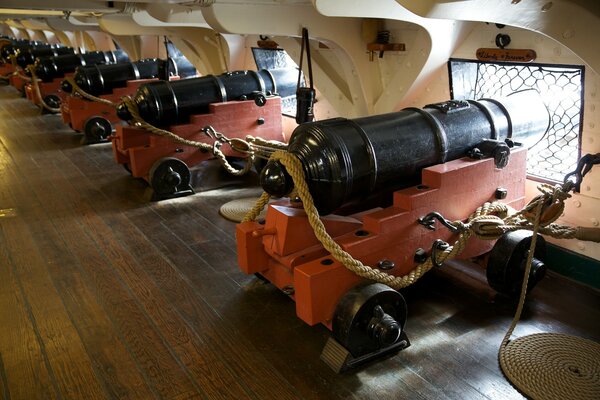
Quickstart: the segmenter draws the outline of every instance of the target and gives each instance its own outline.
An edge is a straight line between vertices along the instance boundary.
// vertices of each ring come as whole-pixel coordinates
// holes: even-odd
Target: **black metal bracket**
[[[446,219],[438,212],[431,212],[426,215],[418,219],[417,222],[425,227],[430,230],[435,230],[435,221],[436,219],[453,233],[459,233],[460,229],[452,224],[452,222]]]
[[[444,102],[429,104],[424,107],[427,108],[432,108],[436,109],[445,114],[461,110],[470,108],[470,102],[463,100],[450,100]]]
[[[356,358],[343,346],[336,340],[332,337],[329,338],[321,354],[321,360],[324,362],[337,373],[340,373],[367,363],[385,356],[403,350],[411,345],[404,331],[401,332],[399,340],[394,344],[390,346]]]
[[[565,185],[573,176],[575,179],[574,183],[576,191],[579,192],[582,180],[585,175],[592,169],[594,165],[600,164],[600,152],[595,154],[587,154],[580,159],[575,170],[565,175],[564,181]]]
[[[442,267],[443,264],[438,261],[437,258],[437,254],[439,250],[444,251],[449,248],[450,245],[446,242],[440,239],[436,239],[432,245],[431,254],[432,265],[438,268]]]
[[[495,39],[495,43],[498,48],[503,49],[510,44],[511,40],[511,37],[507,34],[503,34],[499,33],[496,37]]]

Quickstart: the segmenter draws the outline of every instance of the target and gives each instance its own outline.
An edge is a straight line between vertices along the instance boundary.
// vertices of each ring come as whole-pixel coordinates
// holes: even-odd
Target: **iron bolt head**
[[[418,248],[415,252],[414,257],[414,261],[419,264],[424,262],[427,260],[428,256],[427,252],[422,248]]]
[[[379,268],[383,270],[389,270],[395,267],[395,263],[393,261],[385,259],[381,260],[380,260],[377,265],[378,267]]]
[[[508,193],[507,189],[499,187],[500,188],[497,188],[494,195],[496,199],[504,199],[506,198]]]

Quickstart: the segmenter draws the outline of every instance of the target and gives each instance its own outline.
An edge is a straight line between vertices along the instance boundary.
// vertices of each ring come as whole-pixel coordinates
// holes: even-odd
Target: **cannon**
[[[35,57],[31,58],[31,51],[46,52],[43,54],[54,54],[53,51],[59,48],[58,45],[53,45],[37,42],[21,41],[17,41],[13,43],[9,41],[3,41],[0,45],[0,54],[4,63],[2,67],[2,76],[6,76],[10,75],[9,83],[18,90],[25,96],[25,85],[29,79],[18,72],[26,67],[33,62]],[[15,57],[14,63],[9,59]],[[16,60],[21,55],[20,62]]]
[[[436,267],[436,252],[456,239],[458,232],[445,227],[436,228],[434,221],[463,221],[483,203],[500,199],[514,209],[524,206],[527,146],[542,138],[549,126],[549,113],[536,92],[522,92],[501,100],[449,101],[387,114],[354,119],[337,118],[299,125],[290,137],[288,151],[298,158],[320,219],[332,238],[347,252],[364,264],[397,277],[405,276],[429,258]],[[239,223],[236,232],[239,266],[245,273],[259,275],[295,299],[297,316],[310,325],[321,323],[333,331],[321,358],[337,372],[400,350],[410,345],[405,330],[407,305],[401,293],[381,283],[373,284],[348,269],[325,249],[311,228],[307,214],[296,199],[284,199],[269,204],[265,220]],[[500,238],[497,242],[472,238],[459,258],[466,259],[479,257],[486,268],[491,287],[508,296],[514,295],[522,281],[531,233],[513,232]],[[295,184],[282,162],[271,160],[261,173],[260,182],[265,191],[277,197],[289,195]],[[531,289],[544,275],[544,240],[539,237],[529,283]]]
[[[36,76],[43,82],[50,82],[54,79],[64,77],[66,73],[74,72],[77,67],[82,66],[88,66],[120,63],[129,61],[127,54],[120,49],[115,51],[96,51],[79,54],[67,54],[55,56],[38,57],[35,61],[34,66]]]
[[[4,63],[8,63],[10,55],[15,55],[20,50],[24,50],[36,48],[52,48],[57,46],[37,41],[32,41],[21,39],[16,39],[14,40],[3,40],[0,43],[0,58]]]
[[[79,67],[72,78],[80,88],[91,95],[113,102],[119,102],[121,97],[133,94],[141,84],[147,83],[158,78],[165,79],[176,79],[180,77],[195,76],[197,72],[194,66],[186,59],[182,57],[165,59],[148,59],[135,62],[128,62],[111,65],[102,65]],[[83,144],[91,144],[105,141],[112,132],[113,124],[120,121],[113,106],[103,103],[90,101],[78,96],[67,96],[65,101],[61,103],[62,120],[77,132],[83,131],[85,136],[81,139]],[[63,81],[62,86],[63,93],[72,93],[71,84],[67,81]]]
[[[187,59],[181,57],[179,58],[165,60],[155,59],[145,59],[134,62],[126,62],[110,65],[98,65],[86,67],[79,67],[74,74],[74,80],[79,87],[86,92],[94,96],[98,96],[109,93],[116,88],[126,87],[126,81],[159,78],[167,79],[169,75],[178,75],[181,79],[198,74],[195,69]],[[62,86],[64,92],[71,93],[72,89],[67,81]],[[166,71],[167,75],[163,75]]]
[[[38,79],[37,83],[32,82],[25,86],[26,97],[31,100],[34,104],[42,106],[42,111],[45,112],[47,107],[58,109],[67,95],[61,89],[62,80],[67,76],[71,76],[78,66],[102,64],[111,64],[128,61],[128,57],[126,53],[121,50],[116,51],[98,51],[79,54],[68,54],[56,56],[38,57],[33,65],[28,66],[25,71],[27,75],[31,76],[29,69],[33,68],[34,73]],[[33,85],[37,84],[37,88]]]
[[[75,49],[70,47],[47,47],[40,48],[36,47],[34,48],[23,48],[19,49],[16,53],[16,62],[18,66],[24,69],[29,65],[34,64],[36,58],[40,57],[57,56],[76,53]]]
[[[244,138],[250,135],[272,140],[283,141],[281,107],[281,97],[295,94],[298,73],[296,69],[273,69],[269,70],[231,72],[216,76],[207,76],[182,80],[153,82],[140,86],[133,99],[142,118],[148,123],[162,127],[186,139],[212,144],[216,139],[207,135],[203,129],[209,125],[230,138]],[[214,156],[196,148],[175,143],[170,139],[156,136],[141,128],[133,126],[118,126],[112,143],[116,161],[130,170],[133,176],[146,179],[153,190],[153,199],[157,200],[193,194],[190,168]],[[125,103],[118,105],[118,116],[130,121],[131,115]],[[235,157],[245,156],[224,145],[224,155]]]
[[[229,72],[218,76],[209,76],[169,82],[157,82],[148,84],[141,87],[133,98],[137,106],[141,117],[146,121],[157,126],[165,126],[184,123],[194,114],[205,112],[211,103],[223,102],[253,98],[258,102],[263,101],[265,95],[271,95],[276,93],[281,97],[286,97],[295,94],[297,75],[292,69],[274,69],[270,70]],[[124,120],[131,120],[131,115],[125,107],[119,107],[117,114]]]

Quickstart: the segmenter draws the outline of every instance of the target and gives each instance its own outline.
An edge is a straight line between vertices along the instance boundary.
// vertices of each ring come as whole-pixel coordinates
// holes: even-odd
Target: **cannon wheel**
[[[48,106],[52,108],[60,108],[61,102],[60,98],[58,96],[54,95],[50,94],[52,95],[48,95],[43,98],[43,102]],[[40,105],[42,114],[47,114],[52,113],[52,112],[42,105]]]
[[[94,116],[87,119],[84,124],[84,130],[83,128],[84,135],[82,140],[82,144],[92,144],[97,143],[104,142],[112,132],[112,124],[106,119],[102,117],[98,116]]]
[[[526,263],[532,238],[532,232],[523,230],[506,233],[499,238],[490,253],[487,268],[487,279],[490,286],[497,291],[511,297],[518,297],[520,293],[525,271]],[[544,276],[546,271],[546,267],[542,260],[545,258],[546,248],[546,242],[544,238],[538,235],[531,269],[527,289],[529,292]]]
[[[191,181],[191,176],[190,171],[185,162],[173,157],[166,157],[160,159],[155,162],[149,172],[149,183],[153,190],[152,200],[156,201],[165,199],[185,196],[194,193],[190,185]]]
[[[407,315],[407,306],[402,294],[384,284],[376,283],[356,286],[345,294],[336,307],[332,323],[332,337],[326,345],[321,357],[328,365],[338,372],[370,361],[388,354],[408,347],[409,343],[404,331]]]

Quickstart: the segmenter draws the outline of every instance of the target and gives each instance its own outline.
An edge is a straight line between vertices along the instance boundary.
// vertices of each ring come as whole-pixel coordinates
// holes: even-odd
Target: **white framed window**
[[[553,182],[561,182],[566,174],[574,170],[580,157],[583,108],[584,67],[566,65],[497,63],[458,59],[451,59],[448,64],[449,69],[451,98],[458,99],[496,98],[506,96],[514,92],[526,89],[534,89],[539,92],[551,115],[550,128],[544,137],[528,151],[528,176],[535,179]]]

